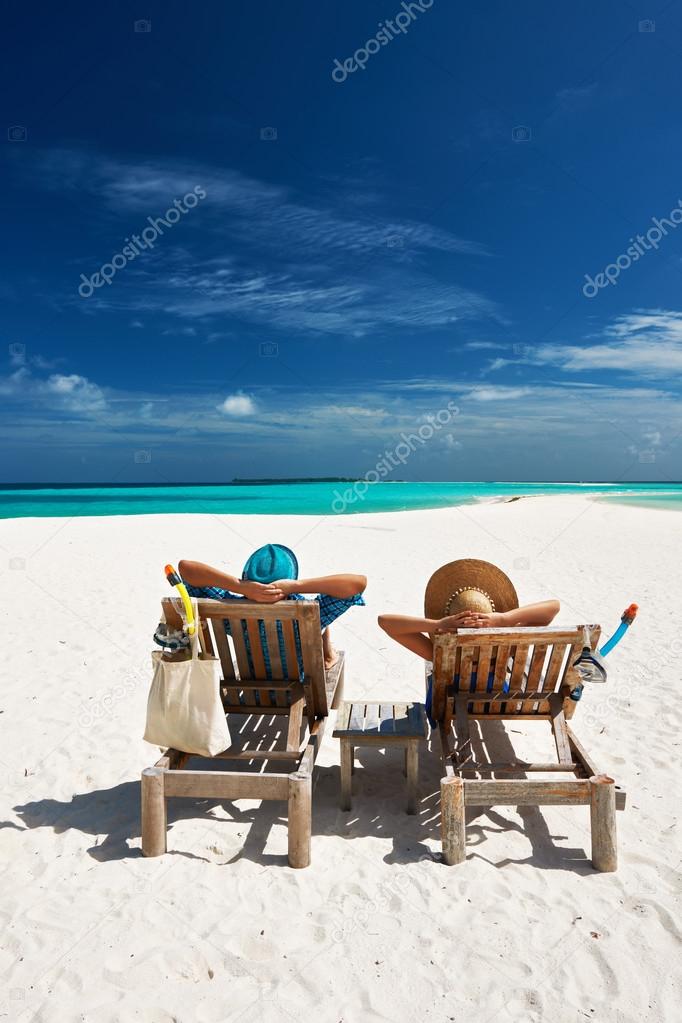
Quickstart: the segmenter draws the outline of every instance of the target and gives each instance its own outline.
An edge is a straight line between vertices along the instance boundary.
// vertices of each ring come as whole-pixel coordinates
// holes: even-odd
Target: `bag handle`
[[[206,655],[207,651],[202,627],[202,623],[199,617],[197,600],[193,598],[192,605],[194,614],[195,630],[194,634],[191,638],[192,660],[198,660],[200,653]]]

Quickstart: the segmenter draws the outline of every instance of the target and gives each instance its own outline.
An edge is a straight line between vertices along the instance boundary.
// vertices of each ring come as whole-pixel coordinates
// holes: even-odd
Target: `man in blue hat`
[[[282,544],[267,544],[254,552],[247,560],[240,579],[205,564],[186,560],[179,561],[179,572],[191,597],[224,600],[244,599],[264,603],[275,603],[284,599],[305,599],[307,594],[315,594],[320,607],[320,618],[322,630],[325,667],[330,668],[337,662],[338,655],[331,641],[329,625],[353,605],[364,605],[363,594],[368,581],[364,575],[338,574],[306,579],[298,579],[298,563],[294,552]]]

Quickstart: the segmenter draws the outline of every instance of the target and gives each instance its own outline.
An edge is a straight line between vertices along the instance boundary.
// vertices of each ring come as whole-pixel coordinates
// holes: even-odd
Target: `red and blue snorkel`
[[[621,623],[610,638],[599,650],[599,655],[604,658],[621,640],[636,617],[638,610],[638,605],[635,603],[630,604],[621,617]]]

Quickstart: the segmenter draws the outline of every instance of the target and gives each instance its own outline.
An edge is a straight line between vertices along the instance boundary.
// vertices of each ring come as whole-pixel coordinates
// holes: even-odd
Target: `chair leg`
[[[340,742],[340,765],[341,797],[340,801],[341,809],[346,811],[351,809],[351,780],[353,756],[353,747],[347,739],[342,738]]]
[[[590,805],[592,861],[594,868],[603,872],[615,872],[617,867],[616,805],[615,800],[615,783],[613,779],[603,774],[590,777],[590,789],[591,801]]]
[[[441,781],[441,828],[443,859],[446,864],[453,865],[463,862],[466,857],[465,813],[464,792],[464,781],[458,777],[443,777]]]
[[[418,794],[419,749],[418,741],[412,740],[407,743],[405,752],[406,764],[407,786],[407,814],[417,814]]]
[[[294,868],[303,868],[309,866],[311,857],[311,824],[312,802],[312,775],[306,772],[297,772],[289,775],[288,819],[288,861],[290,866]]]
[[[164,770],[152,767],[143,770],[141,778],[141,822],[142,852],[144,856],[151,857],[164,854],[167,850],[166,841],[167,828],[166,807],[166,802],[164,794]]]

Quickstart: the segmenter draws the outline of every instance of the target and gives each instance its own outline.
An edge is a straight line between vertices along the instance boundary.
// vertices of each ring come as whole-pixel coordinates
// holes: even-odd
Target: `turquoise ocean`
[[[682,510],[682,483],[527,483],[465,482],[437,483],[379,482],[371,485],[361,482],[319,482],[211,485],[117,486],[60,486],[20,487],[0,486],[0,518],[101,516],[151,514],[203,513],[218,514],[344,514],[436,508],[535,495],[574,494],[595,496],[605,500]]]

